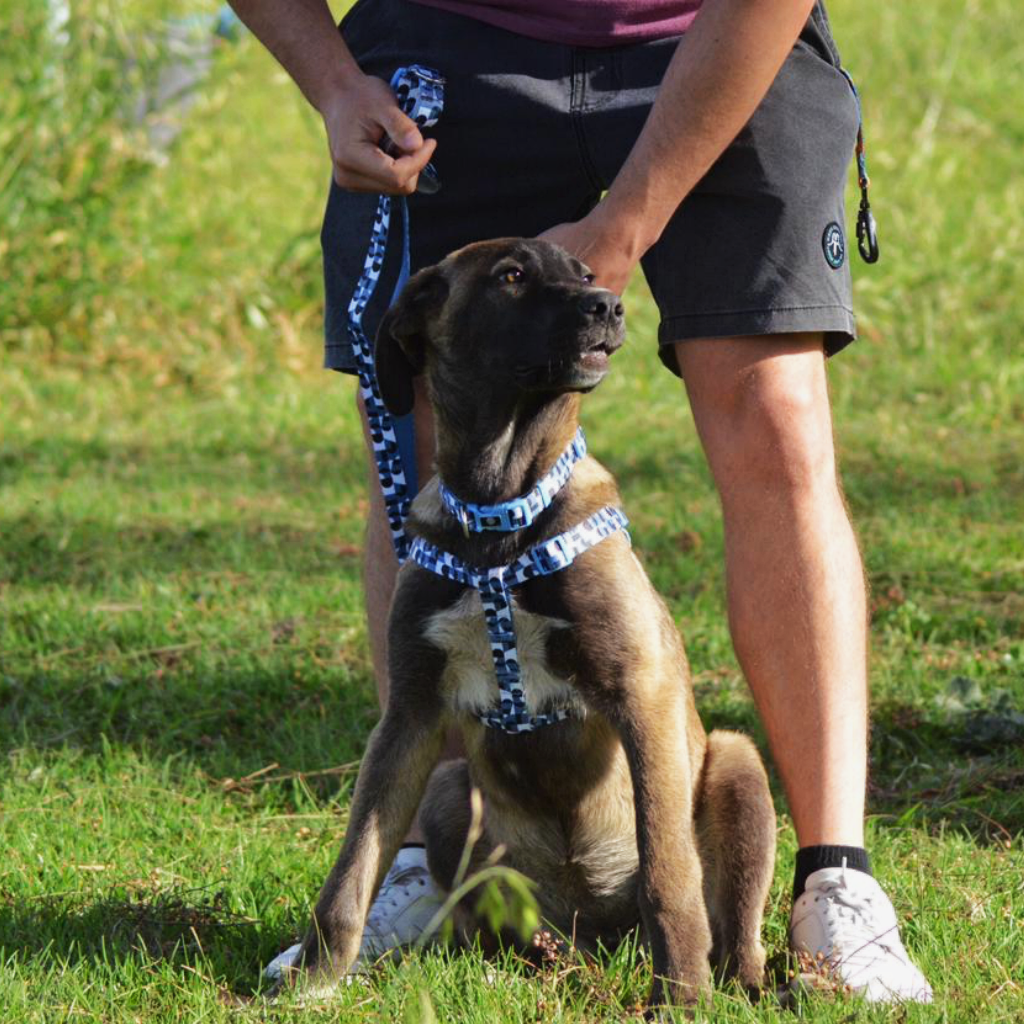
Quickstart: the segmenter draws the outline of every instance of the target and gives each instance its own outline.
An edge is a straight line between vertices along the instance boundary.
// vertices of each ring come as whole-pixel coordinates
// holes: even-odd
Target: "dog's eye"
[[[594,284],[596,280],[596,275],[592,273],[587,273],[583,275],[582,279],[585,283],[590,284]]]
[[[524,273],[522,269],[517,267],[511,267],[500,272],[499,277],[502,282],[508,284],[515,284],[521,282],[524,277]]]

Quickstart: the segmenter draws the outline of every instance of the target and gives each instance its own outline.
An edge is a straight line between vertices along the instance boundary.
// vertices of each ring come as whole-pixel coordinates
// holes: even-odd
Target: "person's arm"
[[[231,6],[251,31],[277,59],[324,119],[336,181],[341,187],[355,191],[408,195],[415,190],[417,175],[429,160],[436,144],[433,140],[424,140],[414,122],[399,109],[388,84],[361,71],[337,29],[326,0],[231,0]],[[405,154],[396,160],[381,151],[378,144],[386,132]]]
[[[603,201],[580,222],[558,225],[542,235],[575,253],[592,269],[601,285],[621,293],[639,259],[658,238],[678,206],[744,126],[764,96],[794,44],[813,7],[813,0],[706,0],[696,20],[683,37],[670,64],[644,128]]]

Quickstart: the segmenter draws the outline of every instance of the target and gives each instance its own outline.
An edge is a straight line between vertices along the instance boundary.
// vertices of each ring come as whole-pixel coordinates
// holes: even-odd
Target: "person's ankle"
[[[872,875],[869,856],[865,848],[858,846],[822,844],[799,848],[797,852],[794,874],[793,893],[793,903],[803,894],[807,878],[815,872],[824,868],[843,867]]]

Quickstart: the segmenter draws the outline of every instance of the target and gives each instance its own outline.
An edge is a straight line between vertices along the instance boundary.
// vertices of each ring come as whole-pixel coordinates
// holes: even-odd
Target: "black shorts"
[[[533,235],[586,214],[610,185],[640,132],[678,40],[668,39],[607,48],[586,48],[536,41],[468,18],[401,0],[358,0],[340,27],[363,71],[389,81],[396,68],[416,62],[438,70],[446,79],[444,111],[433,133],[439,140],[434,162],[443,185],[440,193],[409,198],[412,268],[430,265],[466,243],[492,237]],[[684,202],[641,263],[660,313],[659,342],[664,363],[677,373],[672,344],[686,339],[822,331],[830,355],[849,343],[855,335],[843,194],[858,125],[857,103],[842,73],[823,7],[819,4],[754,116]],[[347,306],[363,266],[376,204],[375,197],[345,192],[332,184],[322,232],[326,290],[326,367],[351,371],[354,365],[345,325]],[[401,231],[392,229],[383,276],[363,323],[371,339],[399,271]]]

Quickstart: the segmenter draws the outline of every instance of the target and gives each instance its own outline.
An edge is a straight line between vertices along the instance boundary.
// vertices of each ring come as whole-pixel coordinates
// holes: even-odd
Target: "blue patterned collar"
[[[549,507],[555,496],[570,478],[574,465],[586,455],[586,443],[582,428],[577,428],[575,436],[549,472],[526,494],[496,505],[479,505],[461,500],[440,482],[440,494],[445,507],[462,525],[464,533],[489,531],[512,532],[529,527],[540,513]]]

